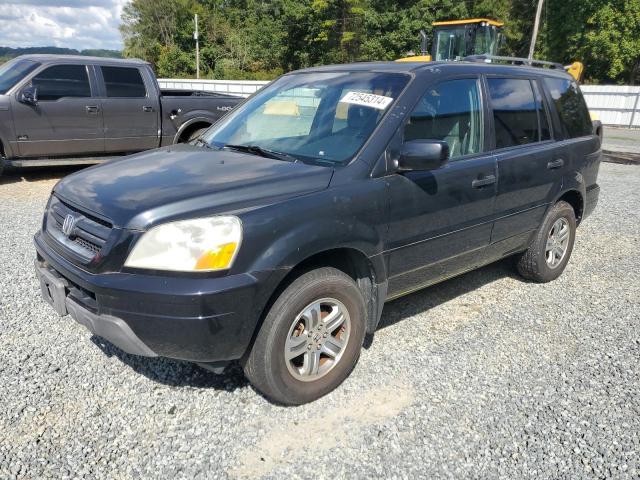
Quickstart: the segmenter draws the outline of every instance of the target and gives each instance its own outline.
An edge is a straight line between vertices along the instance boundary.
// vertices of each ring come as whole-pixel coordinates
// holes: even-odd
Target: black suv
[[[327,66],[294,72],[280,77],[191,143],[141,153],[75,173],[57,184],[47,206],[41,231],[36,234],[37,269],[44,297],[62,315],[66,314],[130,354],[185,359],[219,371],[230,361],[239,360],[253,385],[271,399],[290,405],[312,401],[337,387],[354,368],[366,334],[375,332],[385,302],[502,258],[514,256],[522,276],[542,283],[559,277],[572,252],[577,225],[595,208],[600,190],[596,182],[601,156],[600,140],[594,132],[580,89],[570,76],[560,70],[470,62],[438,63],[386,63]]]

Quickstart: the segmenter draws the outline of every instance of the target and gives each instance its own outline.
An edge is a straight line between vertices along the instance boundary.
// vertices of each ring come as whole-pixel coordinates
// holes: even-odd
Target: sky
[[[0,46],[17,47],[44,46],[53,46],[81,49],[122,49],[122,39],[118,30],[122,8],[129,0],[0,0]]]

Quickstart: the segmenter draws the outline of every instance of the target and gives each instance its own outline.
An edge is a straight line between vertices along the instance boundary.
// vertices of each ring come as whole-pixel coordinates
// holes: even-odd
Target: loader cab
[[[502,31],[504,23],[484,18],[434,22],[433,29],[432,60],[437,61],[446,61],[459,60],[472,55],[497,55],[504,38]]]

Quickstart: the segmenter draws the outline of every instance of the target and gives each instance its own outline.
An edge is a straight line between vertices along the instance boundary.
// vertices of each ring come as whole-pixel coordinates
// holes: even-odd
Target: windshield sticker
[[[340,101],[340,102],[364,106],[382,110],[386,109],[393,101],[393,98],[374,94],[350,91],[346,93]]]

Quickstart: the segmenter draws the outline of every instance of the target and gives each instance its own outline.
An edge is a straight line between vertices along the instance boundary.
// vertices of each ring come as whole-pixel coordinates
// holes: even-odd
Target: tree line
[[[152,63],[160,77],[195,77],[194,13],[199,15],[201,76],[207,78],[252,79],[271,79],[284,72],[314,65],[372,60],[393,60],[420,49],[418,33],[422,28],[430,35],[432,21],[476,17],[487,17],[505,22],[506,42],[501,51],[503,55],[527,56],[537,0],[166,0],[132,0],[123,11],[121,31],[125,42],[124,56],[142,58]],[[640,80],[640,0],[545,0],[535,57],[566,63],[579,60],[586,64],[586,82],[633,84]]]
[[[119,58],[122,56],[122,52],[117,50],[93,49],[88,49],[80,50],[68,48],[56,47],[28,47],[22,48],[0,47],[0,64],[21,55],[34,54],[80,55]]]

